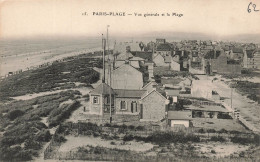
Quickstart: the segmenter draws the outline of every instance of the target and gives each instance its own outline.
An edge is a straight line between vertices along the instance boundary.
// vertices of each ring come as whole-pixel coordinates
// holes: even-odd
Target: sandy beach
[[[0,42],[0,48],[1,46],[0,55],[0,76],[2,77],[6,75],[10,72],[13,72],[21,70],[24,71],[32,68],[37,67],[46,63],[50,63],[57,60],[60,60],[67,57],[74,56],[82,54],[101,50],[101,48],[96,40],[91,42],[90,43],[91,39],[87,42],[80,42],[78,39],[77,41],[65,42],[45,41],[40,43],[36,43],[30,42],[26,44],[13,44],[6,42]],[[89,44],[86,43],[90,42]]]

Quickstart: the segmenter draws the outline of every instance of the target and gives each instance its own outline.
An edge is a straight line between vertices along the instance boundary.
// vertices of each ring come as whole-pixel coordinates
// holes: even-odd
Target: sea
[[[34,38],[30,39],[0,39],[0,74],[1,78],[5,77],[9,74],[13,72],[22,71],[30,69],[38,66],[44,64],[48,63],[67,57],[96,51],[100,51],[102,46],[102,39],[98,38],[64,38],[55,38],[47,39],[49,38],[39,39]]]

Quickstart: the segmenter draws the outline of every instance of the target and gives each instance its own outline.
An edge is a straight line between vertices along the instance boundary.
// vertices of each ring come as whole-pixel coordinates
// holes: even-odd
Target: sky
[[[250,6],[251,12],[247,11],[249,3],[256,4],[256,9],[260,9],[260,0],[98,0],[100,1],[92,0],[0,0],[0,38],[12,38],[62,36],[81,36],[94,37],[106,32],[107,25],[110,25],[109,29],[110,35],[119,36],[134,36],[147,35],[156,33],[158,35],[165,33],[177,32],[186,33],[199,33],[209,35],[213,35],[220,38],[236,35],[260,35],[260,12],[253,11],[252,5]],[[123,12],[133,15],[119,16],[93,16],[93,12]],[[147,17],[141,16],[134,16],[134,13],[148,14],[147,13],[153,14],[158,13],[160,16],[151,16]],[[176,16],[161,16],[164,13],[173,13],[184,14],[180,17]],[[81,15],[86,12],[89,15]]]

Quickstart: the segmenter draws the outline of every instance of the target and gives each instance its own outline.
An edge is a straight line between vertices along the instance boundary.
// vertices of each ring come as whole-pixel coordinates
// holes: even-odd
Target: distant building
[[[165,44],[166,43],[166,39],[157,38],[156,40],[156,44]]]
[[[243,58],[243,67],[246,68],[258,68],[259,70],[260,66],[260,51],[258,50],[246,50]]]
[[[156,48],[156,53],[162,55],[163,57],[167,56],[171,56],[173,52],[173,50],[171,46],[167,43],[163,43],[165,44],[159,44]]]
[[[241,74],[241,65],[239,64],[228,64],[227,58],[226,54],[222,51],[220,55],[215,59],[211,59],[210,63],[211,65],[211,69],[213,73],[226,74]]]

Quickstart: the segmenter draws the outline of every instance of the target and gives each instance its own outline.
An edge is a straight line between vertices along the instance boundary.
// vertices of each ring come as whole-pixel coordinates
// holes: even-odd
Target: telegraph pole
[[[105,53],[106,41],[103,37],[103,33],[102,35],[102,41],[103,55],[103,74],[102,83],[105,83]]]

